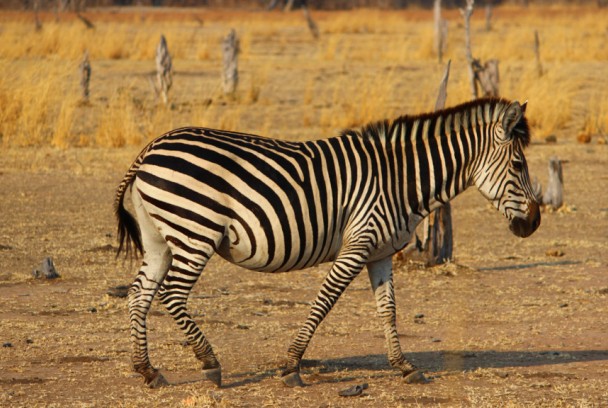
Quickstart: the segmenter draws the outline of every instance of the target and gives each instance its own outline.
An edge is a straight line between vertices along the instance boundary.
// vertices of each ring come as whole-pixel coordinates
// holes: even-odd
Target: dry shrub
[[[528,100],[526,115],[532,128],[534,136],[542,139],[562,129],[571,121],[573,114],[573,101],[576,89],[579,83],[576,77],[571,77],[562,71],[550,67],[544,75],[539,78],[535,65],[531,63],[512,70],[510,75],[503,75],[504,81],[501,85],[501,94],[510,99],[516,99],[522,102]],[[557,89],[554,84],[561,84]]]
[[[593,135],[604,135],[608,134],[608,90],[598,90],[589,100],[589,106],[583,122],[582,134]]]
[[[321,109],[320,118],[320,125],[332,131],[361,126],[373,121],[380,120],[391,117],[396,113],[387,108],[392,97],[394,79],[394,75],[392,71],[387,74],[371,79],[363,80],[356,86],[352,86],[352,82],[349,78],[345,77],[338,81],[334,82],[332,100],[329,107]]]
[[[65,93],[63,87],[66,75],[66,65],[59,61],[39,61],[35,64],[27,64],[6,61],[0,62],[0,69],[6,74],[0,80],[0,131],[3,146],[36,146],[48,144],[51,140],[54,127],[57,123],[58,101]]]
[[[119,88],[114,93],[107,105],[102,109],[100,123],[95,135],[95,143],[100,146],[109,147],[121,147],[125,145],[138,145],[142,143],[143,138],[143,134],[142,130],[138,124],[142,122],[138,120],[138,110],[132,95],[128,89],[124,88]]]

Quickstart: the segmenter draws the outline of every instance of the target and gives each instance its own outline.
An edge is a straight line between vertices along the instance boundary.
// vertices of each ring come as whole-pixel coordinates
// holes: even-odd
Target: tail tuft
[[[133,253],[133,248],[135,248],[135,257],[143,255],[143,248],[141,240],[141,236],[137,222],[133,216],[128,212],[123,203],[125,194],[128,187],[132,182],[134,177],[133,172],[128,172],[118,188],[115,205],[115,213],[118,222],[117,235],[119,245],[116,256],[118,257],[123,250],[124,250],[127,257]]]

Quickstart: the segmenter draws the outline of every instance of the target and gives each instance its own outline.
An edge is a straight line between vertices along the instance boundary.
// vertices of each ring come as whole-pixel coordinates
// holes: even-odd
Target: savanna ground
[[[502,96],[528,101],[534,139],[527,152],[531,172],[546,186],[548,158],[555,155],[564,160],[565,206],[556,212],[544,211],[541,228],[525,241],[509,234],[506,221],[472,189],[453,201],[455,260],[437,269],[403,261],[396,263],[395,282],[402,347],[413,362],[425,370],[432,381],[425,385],[407,385],[387,363],[382,329],[365,273],[355,280],[317,332],[304,358],[303,377],[310,387],[287,390],[277,377],[289,344],[303,320],[329,265],[289,274],[269,275],[245,271],[214,257],[190,297],[189,309],[213,343],[223,364],[224,386],[219,390],[200,380],[199,365],[178,329],[160,305],[154,304],[149,323],[150,357],[175,386],[149,391],[131,369],[126,299],[108,296],[108,288],[130,283],[138,265],[115,258],[114,188],[145,141],[171,128],[189,124],[228,128],[294,140],[330,136],[343,128],[394,115],[431,109],[443,68],[433,55],[432,17],[429,11],[382,12],[371,10],[314,14],[322,36],[314,41],[300,14],[190,10],[94,10],[84,14],[97,25],[90,31],[72,15],[42,15],[43,30],[35,33],[31,15],[7,12],[0,13],[0,64],[3,74],[0,80],[0,324],[0,406],[605,406],[608,402],[608,146],[604,143],[608,127],[608,14],[604,9],[559,7],[519,9],[509,7],[494,9],[493,29],[486,33],[479,9],[473,20],[473,54],[483,60],[499,58]],[[463,48],[463,31],[457,11],[445,12],[450,27],[446,58],[453,59],[447,105],[469,99]],[[176,71],[169,106],[158,103],[148,80],[154,69],[154,48],[161,33],[166,35]],[[239,92],[230,98],[220,94],[221,39],[234,26],[241,39]],[[89,50],[93,70],[89,103],[79,101],[77,65],[85,48]],[[52,256],[61,278],[52,281],[36,280],[31,274],[45,256]],[[533,52],[534,29],[540,32],[543,75],[538,77]],[[368,382],[362,397],[338,397],[338,390]],[[576,142],[580,134],[591,137],[588,145]]]

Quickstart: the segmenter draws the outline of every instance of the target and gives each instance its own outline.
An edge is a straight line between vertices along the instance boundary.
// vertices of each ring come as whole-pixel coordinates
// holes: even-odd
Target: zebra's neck
[[[487,148],[490,142],[487,136],[498,117],[504,105],[503,101],[495,99],[487,99],[472,102],[444,110],[418,116],[404,116],[392,121],[385,121],[369,124],[357,132],[345,132],[345,136],[358,136],[371,146],[381,147],[388,161],[387,172],[393,172],[392,176],[398,192],[397,197],[401,202],[405,214],[414,214],[424,217],[434,209],[453,198],[472,184],[472,174],[482,159],[482,152]]]

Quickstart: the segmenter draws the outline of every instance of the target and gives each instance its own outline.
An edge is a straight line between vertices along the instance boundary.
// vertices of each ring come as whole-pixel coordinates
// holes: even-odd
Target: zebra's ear
[[[522,112],[522,114],[525,114],[527,106],[527,101],[528,103],[527,99],[521,106]]]
[[[521,119],[525,110],[525,103],[523,108],[517,101],[513,101],[507,108],[503,117],[502,124],[503,129],[505,133],[505,139],[511,139],[512,135],[512,131]]]

